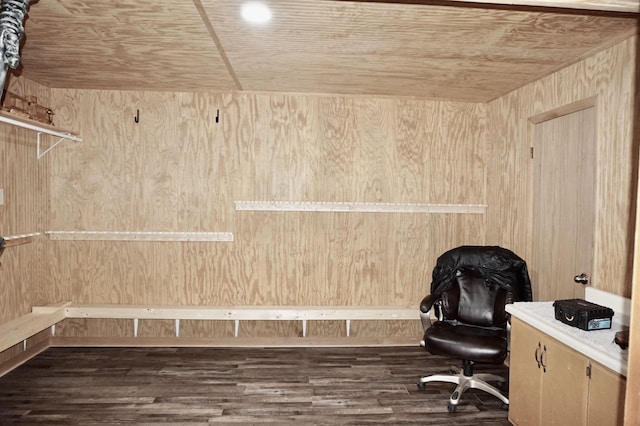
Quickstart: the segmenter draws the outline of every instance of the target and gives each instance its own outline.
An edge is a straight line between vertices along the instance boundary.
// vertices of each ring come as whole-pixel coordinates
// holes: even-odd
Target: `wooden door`
[[[533,132],[533,196],[532,251],[529,267],[531,274],[534,300],[544,301],[574,298],[584,298],[584,285],[575,282],[574,277],[583,274],[590,279],[592,271],[594,240],[595,214],[594,202],[596,177],[596,114],[594,106],[534,124]]]

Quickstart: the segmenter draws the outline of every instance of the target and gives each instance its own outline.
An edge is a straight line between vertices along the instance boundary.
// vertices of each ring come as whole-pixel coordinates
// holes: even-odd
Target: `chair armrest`
[[[441,320],[440,295],[426,295],[422,300],[420,304],[420,315],[422,323],[424,330],[430,327],[432,323],[436,320]],[[435,305],[435,309],[431,309],[434,307]]]
[[[422,300],[420,304],[420,309],[421,313],[428,313],[431,309],[436,301],[440,299],[440,295],[435,295],[432,294],[425,296]]]

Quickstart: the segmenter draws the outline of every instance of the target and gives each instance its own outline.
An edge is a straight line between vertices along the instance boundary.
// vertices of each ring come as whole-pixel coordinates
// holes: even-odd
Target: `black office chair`
[[[425,384],[437,380],[457,384],[447,406],[450,412],[455,412],[463,393],[470,388],[480,389],[500,399],[506,409],[510,401],[498,389],[488,383],[494,381],[500,386],[506,382],[505,378],[492,374],[474,374],[474,363],[502,364],[508,355],[508,315],[505,310],[506,304],[516,301],[532,301],[531,286],[525,262],[511,251],[495,246],[464,246],[451,250],[439,257],[433,275],[430,294],[423,299],[420,306],[425,331],[422,343],[426,350],[433,354],[462,359],[462,369],[453,366],[449,375],[442,374],[422,377],[417,384],[420,389],[425,389]]]

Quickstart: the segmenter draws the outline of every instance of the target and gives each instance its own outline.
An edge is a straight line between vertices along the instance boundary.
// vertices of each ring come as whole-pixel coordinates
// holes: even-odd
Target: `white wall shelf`
[[[52,240],[74,240],[97,241],[171,241],[194,242],[230,242],[234,241],[234,235],[230,232],[137,232],[91,231],[46,231],[45,234]]]
[[[379,213],[411,213],[434,214],[448,213],[459,214],[484,214],[488,205],[474,204],[429,204],[407,203],[373,203],[351,202],[318,202],[296,201],[235,201],[235,209],[249,211],[288,211],[311,212],[356,212]]]
[[[68,131],[56,128],[56,127],[26,118],[14,116],[0,111],[0,121],[11,125],[31,130],[37,132],[37,158],[39,159],[56,147],[59,144],[65,140],[70,140],[76,142],[82,142],[82,138]],[[41,135],[44,134],[60,138],[59,140],[43,151],[41,145]]]

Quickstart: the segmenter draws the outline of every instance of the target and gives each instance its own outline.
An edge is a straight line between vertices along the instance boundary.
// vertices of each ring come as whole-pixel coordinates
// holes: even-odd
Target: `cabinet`
[[[613,425],[623,425],[624,410],[626,383],[626,379],[622,376],[596,363],[592,363],[591,368],[591,374],[589,388],[588,415],[588,426]]]
[[[543,426],[552,425],[621,425],[624,413],[624,391],[626,383],[624,377],[604,367],[546,334],[512,316],[510,364],[510,393],[509,420],[516,426],[539,425]]]

